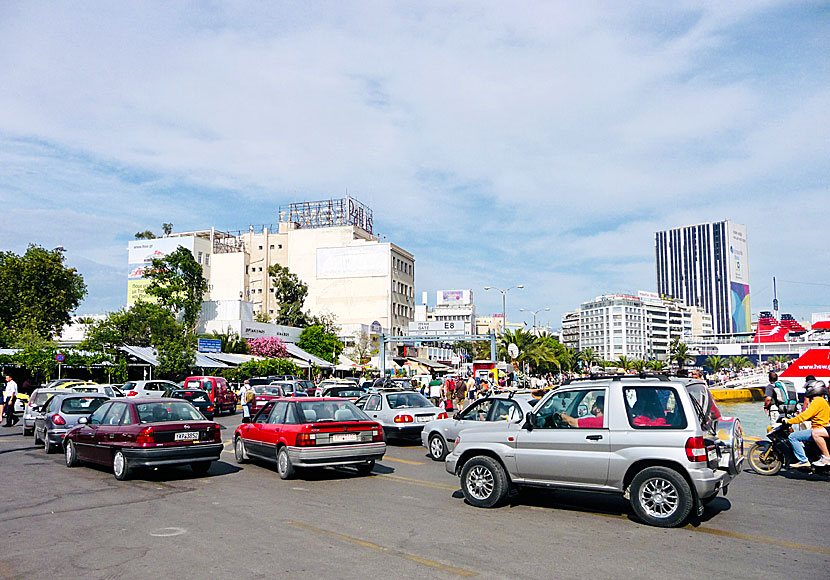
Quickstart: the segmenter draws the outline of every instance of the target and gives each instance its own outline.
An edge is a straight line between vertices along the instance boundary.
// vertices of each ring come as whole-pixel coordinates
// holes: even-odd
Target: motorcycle
[[[772,429],[767,435],[768,441],[757,441],[749,448],[747,460],[756,473],[766,476],[776,475],[784,467],[797,462],[788,438],[791,431],[791,425],[781,424]],[[821,458],[821,453],[814,441],[810,439],[804,443],[804,451],[811,464]],[[812,464],[807,470],[812,473],[830,473],[830,466],[818,467]]]

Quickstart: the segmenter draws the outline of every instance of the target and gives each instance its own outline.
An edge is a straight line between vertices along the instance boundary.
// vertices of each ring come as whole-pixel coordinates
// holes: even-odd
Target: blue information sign
[[[199,338],[197,348],[199,352],[210,353],[221,353],[221,339],[209,339]]]

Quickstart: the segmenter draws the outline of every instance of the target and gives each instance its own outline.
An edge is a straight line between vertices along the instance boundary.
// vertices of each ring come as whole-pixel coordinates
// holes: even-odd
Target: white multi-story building
[[[579,324],[580,318],[578,310],[573,312],[568,312],[563,315],[562,321],[561,342],[567,348],[579,350]]]
[[[654,293],[641,292],[636,296],[620,294],[598,296],[592,301],[583,303],[578,310],[579,350],[591,349],[603,360],[615,360],[621,356],[645,360],[655,359],[668,360],[670,343],[675,339],[689,338],[698,333],[712,335],[711,317],[697,308],[686,307],[674,301],[661,300]]]
[[[415,322],[458,322],[463,323],[464,332],[468,334],[476,332],[476,316],[472,290],[438,290],[436,294],[436,307],[430,311],[427,305],[427,292],[422,293],[422,304],[415,307]]]
[[[277,226],[252,227],[243,232],[228,233],[211,230],[174,234],[158,240],[141,240],[130,243],[131,278],[128,282],[131,296],[138,294],[138,288],[146,281],[138,279],[141,271],[132,267],[135,258],[137,266],[145,266],[149,256],[159,257],[182,245],[191,250],[203,266],[209,289],[206,300],[225,302],[242,301],[251,303],[254,315],[261,319],[274,317],[280,311],[268,269],[276,263],[286,267],[309,287],[304,307],[314,315],[333,315],[336,322],[347,335],[369,325],[380,326],[386,334],[403,335],[414,317],[414,255],[392,243],[382,241],[374,235],[371,210],[353,199],[348,198],[293,204],[280,209],[280,220]]]

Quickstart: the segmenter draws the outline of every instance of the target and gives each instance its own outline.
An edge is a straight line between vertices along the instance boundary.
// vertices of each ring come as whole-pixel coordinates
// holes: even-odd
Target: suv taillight
[[[144,444],[155,443],[154,436],[153,427],[146,427],[139,432],[136,438],[136,443]]]
[[[692,437],[687,440],[685,447],[687,458],[690,462],[707,462],[707,450],[703,437]]]
[[[65,419],[60,415],[58,414],[54,414],[51,418],[53,424],[56,425],[65,425],[66,423]]]
[[[295,443],[297,447],[306,446],[312,446],[316,445],[316,434],[306,433],[301,433],[297,435]]]
[[[394,417],[394,422],[397,423],[409,423],[413,422],[413,417],[409,415],[398,415]]]

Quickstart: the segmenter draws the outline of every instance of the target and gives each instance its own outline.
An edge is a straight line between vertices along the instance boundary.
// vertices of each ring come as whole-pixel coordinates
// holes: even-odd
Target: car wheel
[[[113,458],[113,469],[114,475],[117,480],[122,481],[128,478],[132,470],[127,459],[121,450],[117,450]]]
[[[428,441],[429,445],[428,447],[431,458],[435,461],[441,461],[445,459],[447,455],[447,445],[443,438],[440,434],[435,433],[430,436]]]
[[[39,446],[42,442],[38,434],[38,430],[35,428],[33,431],[34,444],[35,446]]]
[[[197,475],[205,475],[209,470],[211,466],[212,462],[208,461],[204,461],[200,462],[195,462],[190,464],[191,470]]]
[[[279,476],[285,480],[292,478],[295,473],[295,469],[292,464],[286,448],[285,447],[281,447],[277,455],[277,463]]]
[[[28,428],[24,427],[23,430],[23,435],[26,436],[32,436],[34,429],[32,428]]]
[[[46,454],[51,454],[54,450],[55,446],[52,444],[50,442],[48,434],[48,431],[45,431],[44,434],[43,440],[44,446],[44,450]]]
[[[65,460],[66,466],[71,468],[78,466],[80,462],[77,457],[75,444],[70,440],[65,443]]]
[[[356,469],[359,475],[365,476],[371,473],[375,465],[375,460],[369,460],[369,461],[357,465]]]
[[[235,415],[237,412],[237,408],[236,404],[233,404],[229,412],[230,415]]]
[[[676,527],[686,520],[693,506],[693,498],[691,489],[685,478],[676,471],[663,467],[652,467],[645,469],[637,474],[632,481],[630,492],[630,502],[637,517],[647,524],[659,527]]]
[[[479,456],[471,459],[465,463],[461,475],[462,490],[466,500],[473,506],[487,508],[496,507],[505,497],[509,489],[508,479],[505,471],[501,464],[489,456]]]
[[[240,436],[237,436],[235,440],[234,447],[234,453],[235,459],[238,464],[243,464],[248,462],[249,458],[245,449],[244,442]]]

